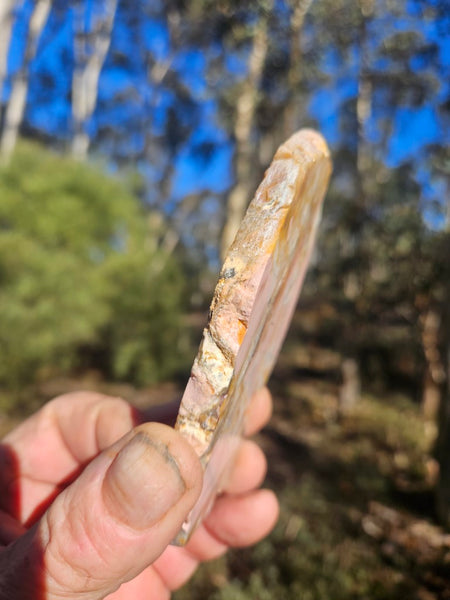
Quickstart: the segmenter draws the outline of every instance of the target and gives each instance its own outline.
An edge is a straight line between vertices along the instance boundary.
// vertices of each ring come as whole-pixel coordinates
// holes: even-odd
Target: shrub
[[[109,176],[92,167],[52,153],[35,144],[21,143],[10,166],[0,169],[0,386],[17,389],[46,374],[68,370],[79,362],[81,347],[90,356],[101,355],[105,374],[144,383],[172,373],[179,359],[177,319],[181,310],[183,295],[182,277],[175,260],[158,249],[158,233],[140,202],[118,178]]]

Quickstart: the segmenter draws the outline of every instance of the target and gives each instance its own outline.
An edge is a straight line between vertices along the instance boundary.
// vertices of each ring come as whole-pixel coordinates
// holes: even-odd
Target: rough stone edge
[[[176,426],[190,441],[200,455],[207,449],[222,413],[234,371],[234,362],[245,335],[248,320],[258,288],[259,280],[269,259],[274,242],[275,232],[281,228],[289,208],[301,189],[309,166],[321,160],[331,164],[330,155],[326,142],[320,134],[310,129],[304,129],[296,133],[279,147],[249,207],[221,270],[210,308],[209,318],[203,336],[181,404]],[[293,175],[296,170],[289,197],[273,197],[272,190],[285,178]]]

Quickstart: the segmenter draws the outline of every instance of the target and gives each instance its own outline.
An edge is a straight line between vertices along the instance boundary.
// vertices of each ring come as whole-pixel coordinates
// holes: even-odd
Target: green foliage
[[[177,322],[182,300],[181,275],[173,259],[158,249],[158,232],[151,227],[149,218],[136,199],[117,178],[107,176],[88,166],[53,154],[36,145],[21,144],[11,164],[0,171],[0,385],[16,388],[22,387],[34,379],[59,371],[66,371],[80,362],[80,348],[89,356],[102,356],[100,364],[105,374],[142,383],[152,381],[173,371],[179,358]]]
[[[107,278],[115,283],[109,301],[113,316],[104,331],[111,353],[110,360],[112,375],[121,379],[127,379],[141,385],[154,382],[177,371],[183,363],[183,356],[186,350],[186,336],[181,327],[180,314],[184,289],[184,285],[180,271],[173,259],[159,251],[155,252],[145,246],[138,248],[140,239],[135,239],[128,254],[116,254],[107,267]]]

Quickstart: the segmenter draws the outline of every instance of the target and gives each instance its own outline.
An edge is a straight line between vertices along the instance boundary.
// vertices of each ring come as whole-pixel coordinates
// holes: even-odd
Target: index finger
[[[0,508],[8,512],[23,522],[35,516],[38,507],[44,509],[46,504],[70,482],[80,469],[102,450],[109,446],[131,429],[135,423],[135,416],[133,408],[123,400],[88,392],[79,392],[61,396],[49,403],[5,437],[0,447]]]

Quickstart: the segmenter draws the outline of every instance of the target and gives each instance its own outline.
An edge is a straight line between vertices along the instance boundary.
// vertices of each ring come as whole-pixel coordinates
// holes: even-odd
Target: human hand
[[[59,599],[114,600],[168,599],[172,591],[188,580],[200,562],[218,557],[230,547],[253,544],[269,532],[277,518],[278,506],[274,495],[266,490],[256,490],[264,478],[266,467],[265,457],[257,445],[248,439],[242,442],[235,467],[223,496],[218,498],[210,514],[183,549],[169,545],[201,491],[202,473],[197,456],[183,437],[169,426],[158,423],[143,423],[144,417],[122,400],[85,392],[62,396],[49,403],[7,436],[0,447],[0,542],[3,546],[0,556],[0,600],[55,600]],[[246,434],[251,435],[261,428],[271,415],[271,399],[266,389],[254,396],[248,412]],[[154,413],[145,418],[168,420],[171,414]]]

